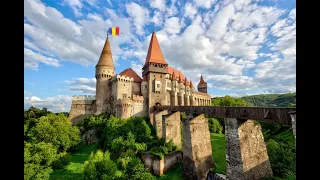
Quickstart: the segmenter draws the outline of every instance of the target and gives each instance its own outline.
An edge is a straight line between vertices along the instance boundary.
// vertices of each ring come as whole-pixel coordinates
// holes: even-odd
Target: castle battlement
[[[72,101],[77,100],[96,100],[96,96],[94,95],[74,95],[76,96],[72,96]]]
[[[133,101],[136,102],[143,102],[144,101],[144,97],[142,96],[137,95],[133,95],[132,98]]]
[[[113,82],[113,81],[128,82],[132,82],[135,80],[131,77],[129,77],[120,75],[116,75],[112,77],[111,81]]]
[[[117,106],[132,106],[133,105],[133,101],[132,100],[127,98],[128,99],[117,100]]]

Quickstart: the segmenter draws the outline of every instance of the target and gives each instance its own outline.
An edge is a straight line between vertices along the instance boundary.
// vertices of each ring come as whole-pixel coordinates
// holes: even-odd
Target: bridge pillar
[[[179,148],[181,148],[182,144],[181,141],[180,124],[180,112],[175,112],[175,113],[168,115],[163,115],[163,117],[165,120],[164,125],[165,123],[165,128],[163,132],[162,130],[163,137],[165,138],[166,142],[168,142],[172,139],[174,144]]]
[[[155,111],[154,114],[154,120],[153,125],[156,129],[157,138],[160,139],[163,137],[164,137],[165,133],[165,121],[163,117],[163,115],[167,115],[169,114],[167,110],[163,110],[165,111]]]
[[[296,111],[292,111],[294,112],[289,112],[290,116],[291,116],[291,120],[293,132],[295,139],[295,143],[296,141]]]
[[[229,180],[239,180],[256,179],[260,179],[268,177],[272,177],[273,175],[268,156],[266,147],[260,125],[255,125],[253,120],[244,120],[233,118],[225,118],[226,149],[226,157],[227,167],[226,178]]]
[[[209,128],[208,127],[208,119],[202,114],[192,119],[183,119],[183,162],[183,173],[184,179],[197,180],[205,180],[208,173],[213,167],[212,150]]]

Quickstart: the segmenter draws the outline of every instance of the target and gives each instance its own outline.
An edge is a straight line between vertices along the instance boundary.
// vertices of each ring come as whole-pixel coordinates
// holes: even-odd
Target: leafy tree
[[[83,175],[84,180],[94,180],[99,179],[108,180],[119,179],[122,175],[121,170],[120,172],[117,168],[116,162],[115,164],[110,158],[110,154],[107,150],[104,154],[101,150],[99,150],[95,153],[92,152],[90,156],[89,155],[89,159],[85,164]]]
[[[211,133],[215,133],[222,134],[222,131],[223,129],[219,122],[216,118],[208,118],[209,129]]]
[[[56,160],[57,156],[57,149],[52,144],[48,143],[41,142],[36,144],[33,144],[25,142],[24,153],[24,178],[25,180],[34,179],[49,179],[49,176],[52,171],[51,166],[52,163]]]
[[[63,152],[77,145],[81,142],[80,133],[79,129],[75,126],[72,126],[72,125],[69,119],[62,114],[55,115],[53,114],[48,114],[47,116],[43,116],[38,119],[36,124],[30,131],[31,142],[34,143],[44,142],[53,144],[57,148],[59,152]]]
[[[212,98],[211,101],[211,105],[214,106],[248,106],[248,103],[244,100],[240,98],[237,98],[233,97],[226,95],[228,96],[222,97]]]

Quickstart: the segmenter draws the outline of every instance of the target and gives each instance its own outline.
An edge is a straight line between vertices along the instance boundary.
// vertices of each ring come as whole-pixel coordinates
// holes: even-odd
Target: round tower
[[[109,81],[114,75],[114,70],[115,72],[112,56],[108,35],[102,51],[98,62],[96,66],[95,76],[96,78],[96,114],[99,114],[105,111],[109,103],[108,102],[110,99],[111,91],[111,87],[109,87]]]

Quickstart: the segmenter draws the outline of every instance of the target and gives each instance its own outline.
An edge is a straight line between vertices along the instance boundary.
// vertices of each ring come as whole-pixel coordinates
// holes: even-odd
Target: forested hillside
[[[296,93],[288,93],[284,94],[266,94],[254,95],[242,97],[248,104],[250,106],[256,106],[275,107],[296,107]]]

